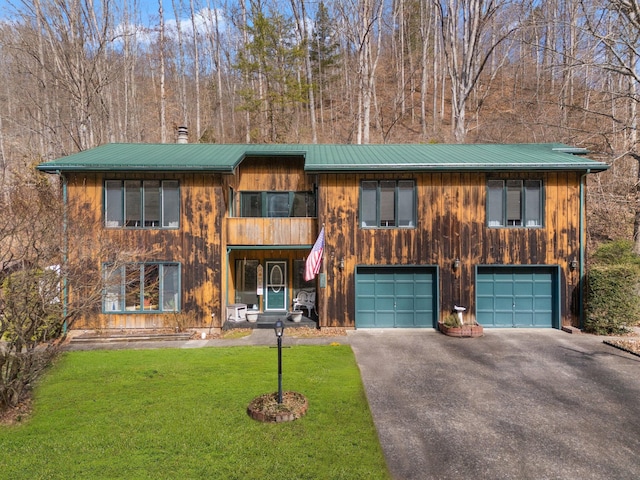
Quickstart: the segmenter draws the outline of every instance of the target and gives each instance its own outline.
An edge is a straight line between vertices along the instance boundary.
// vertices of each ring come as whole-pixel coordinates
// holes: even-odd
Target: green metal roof
[[[304,169],[309,172],[368,171],[488,171],[543,170],[604,171],[609,165],[585,157],[586,150],[558,144],[443,144],[346,145],[338,144],[305,145],[297,144],[107,144],[96,148],[40,164],[37,169],[50,173],[76,171],[202,171],[232,173],[245,158],[257,156],[298,156],[304,159]]]

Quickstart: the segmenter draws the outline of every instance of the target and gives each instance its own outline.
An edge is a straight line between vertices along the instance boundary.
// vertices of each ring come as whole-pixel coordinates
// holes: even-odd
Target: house
[[[587,151],[558,144],[476,145],[306,145],[110,144],[38,165],[41,171],[60,176],[69,218],[95,221],[101,234],[120,239],[134,251],[141,246],[149,249],[153,255],[111,269],[112,258],[92,259],[109,282],[105,288],[103,305],[90,321],[104,328],[145,328],[167,324],[176,312],[193,312],[196,325],[218,328],[244,309],[280,314],[289,311],[299,290],[315,293],[318,326],[355,328],[432,327],[456,305],[466,307],[465,318],[476,319],[485,327],[548,327],[581,326],[585,253],[585,176],[609,168],[584,156]],[[324,225],[324,253],[319,274],[310,282],[304,280],[305,259]]]

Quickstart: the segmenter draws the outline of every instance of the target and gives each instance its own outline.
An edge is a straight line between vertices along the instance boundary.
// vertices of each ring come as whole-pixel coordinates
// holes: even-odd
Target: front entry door
[[[266,261],[265,295],[265,310],[270,311],[283,311],[287,309],[287,286],[286,281],[287,277],[286,266],[286,261]]]

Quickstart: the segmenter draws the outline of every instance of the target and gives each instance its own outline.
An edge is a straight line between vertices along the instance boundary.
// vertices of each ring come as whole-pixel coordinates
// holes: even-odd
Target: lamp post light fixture
[[[281,355],[282,347],[282,338],[284,330],[284,325],[281,320],[277,320],[274,325],[274,329],[277,340],[278,354],[278,404],[282,404],[282,353]]]

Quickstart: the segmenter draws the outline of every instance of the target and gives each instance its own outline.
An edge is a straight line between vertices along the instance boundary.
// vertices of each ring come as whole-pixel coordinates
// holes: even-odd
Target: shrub
[[[640,282],[640,267],[636,264],[596,265],[591,266],[588,279],[589,285],[587,298],[585,328],[587,332],[606,335],[626,333],[629,326],[635,325],[640,314],[640,299],[638,295],[638,286]]]
[[[462,326],[459,319],[458,315],[455,314],[455,313],[451,313],[444,318],[443,317],[442,323],[447,327],[451,328],[460,327]]]
[[[633,252],[634,246],[634,241],[624,239],[620,239],[600,245],[596,251],[592,254],[592,258],[595,263],[603,265],[622,265],[631,264],[640,265],[640,257]]]

